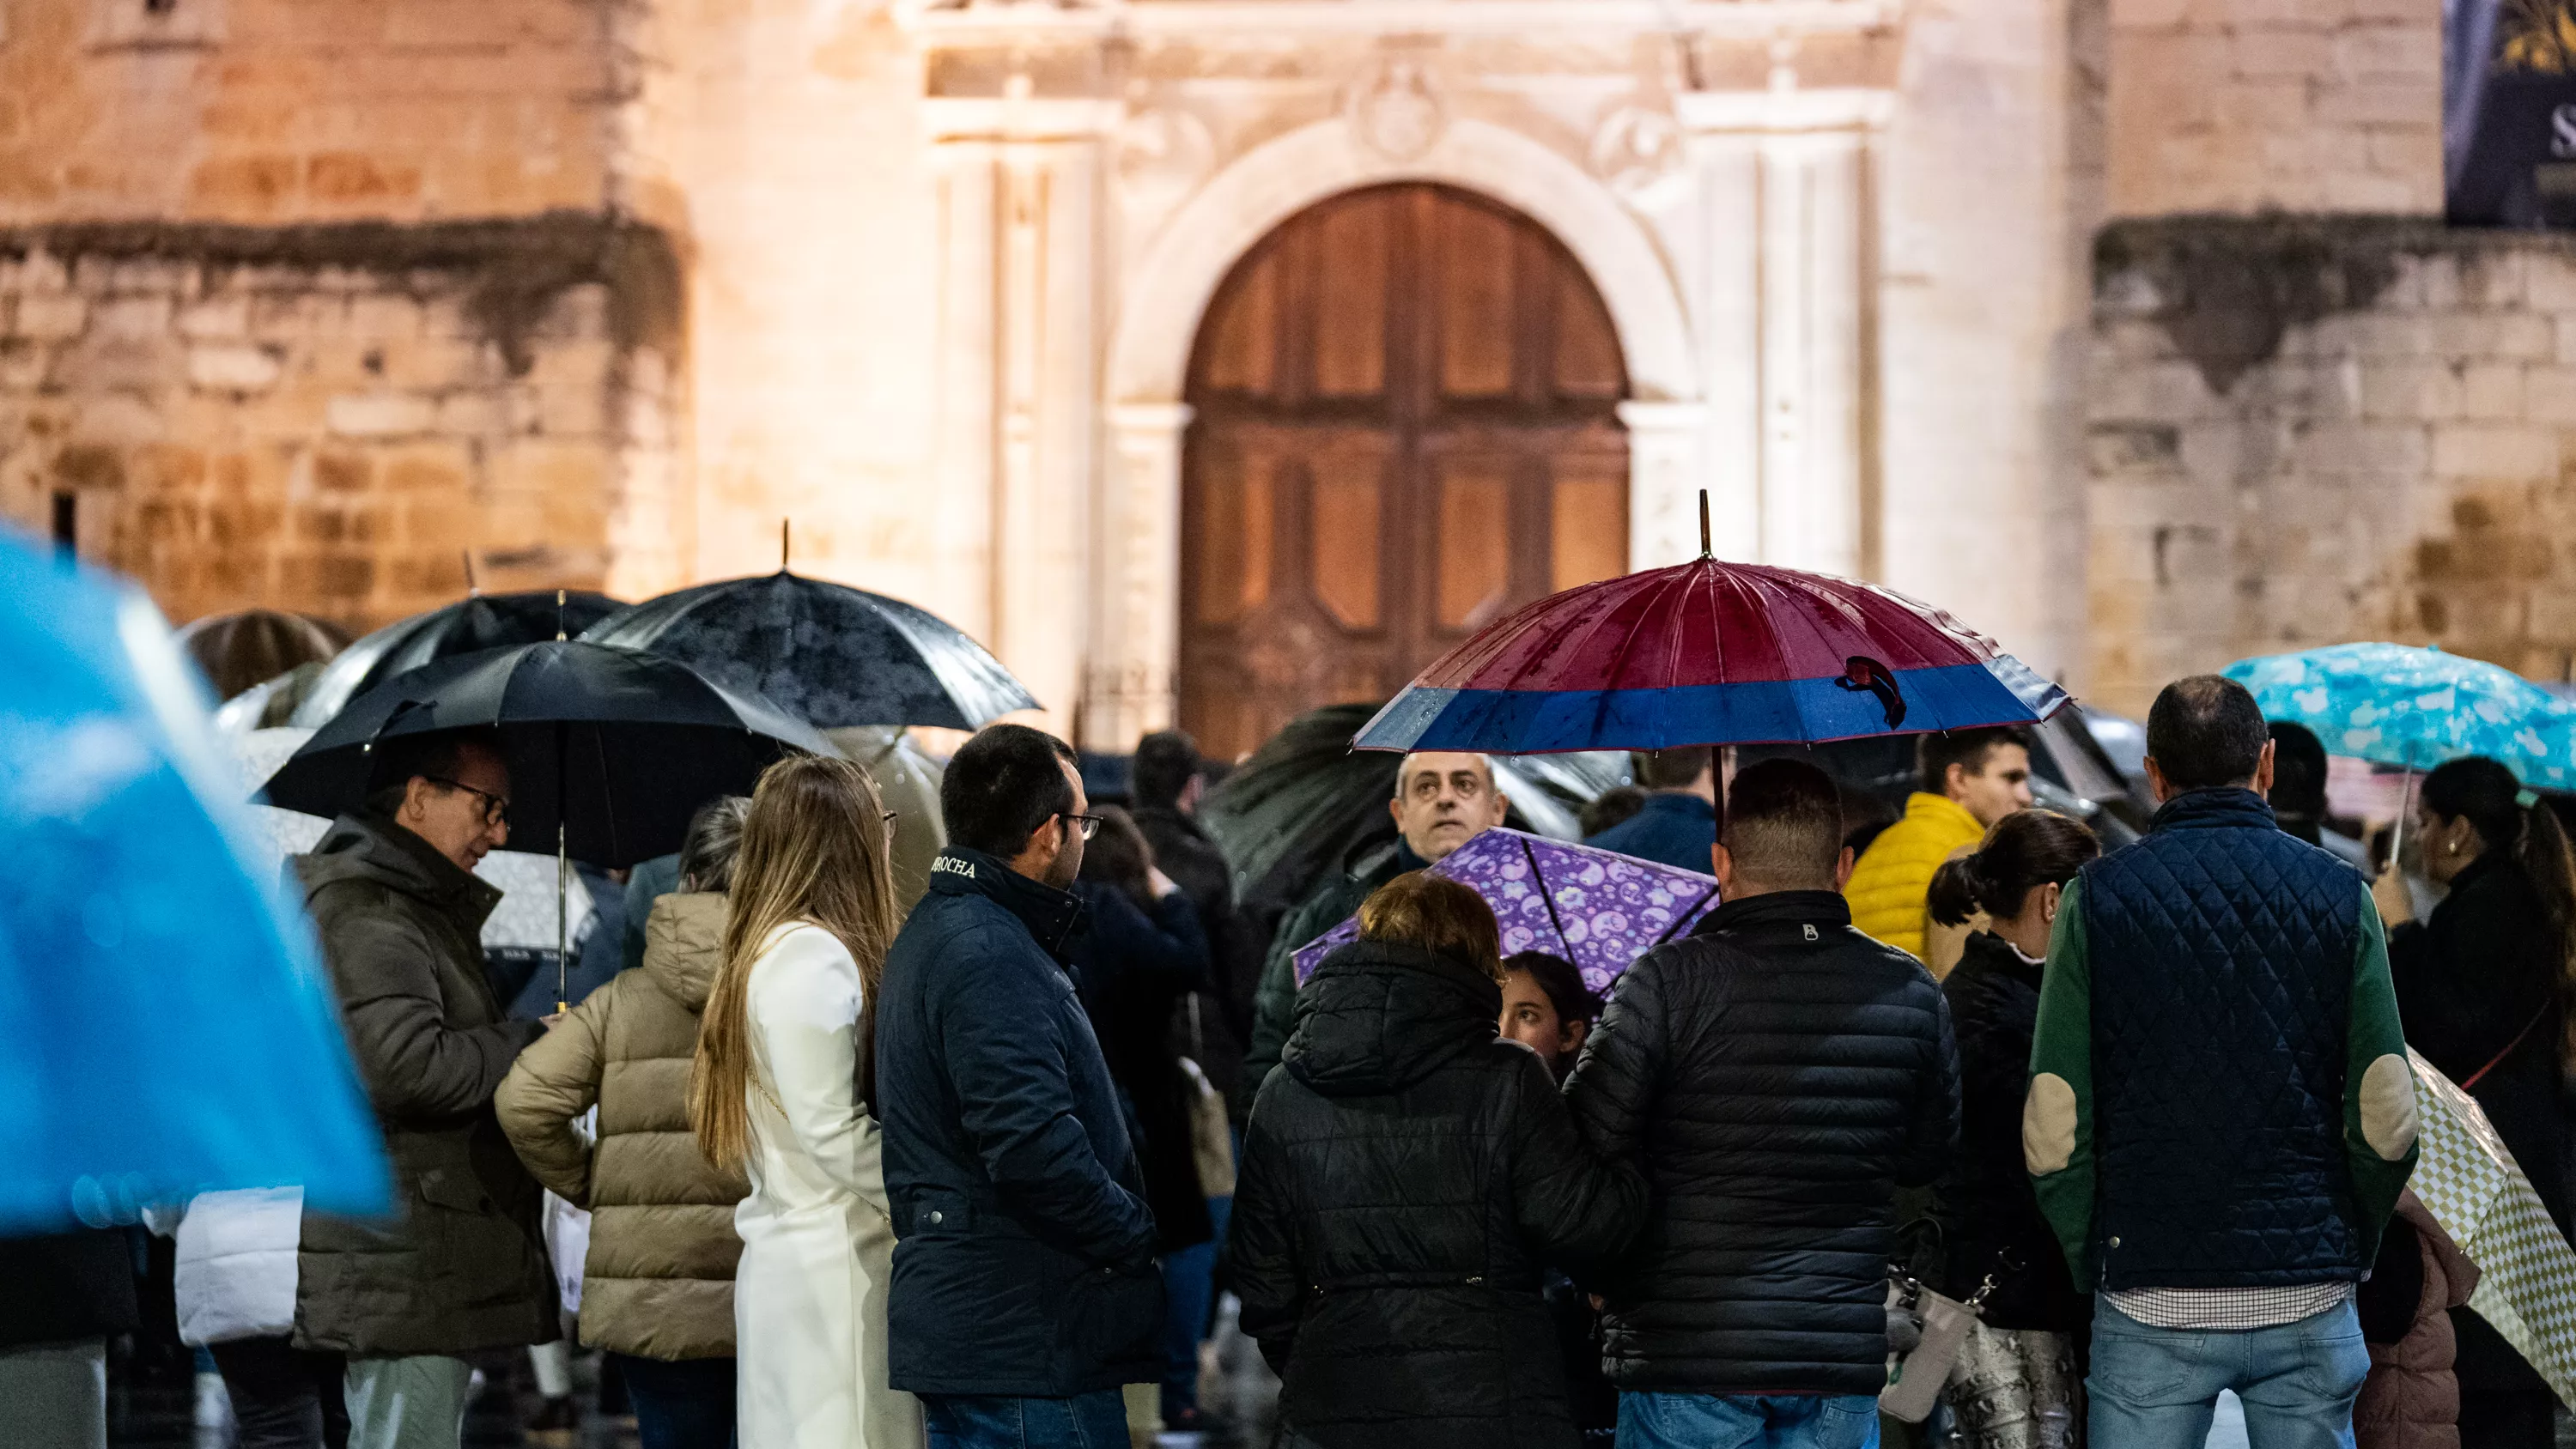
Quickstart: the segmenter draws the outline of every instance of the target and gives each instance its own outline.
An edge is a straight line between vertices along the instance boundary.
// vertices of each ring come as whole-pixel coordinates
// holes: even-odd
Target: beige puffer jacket
[[[652,907],[643,964],[598,990],[517,1060],[496,1099],[503,1128],[530,1171],[553,1192],[594,1213],[580,1313],[580,1338],[586,1345],[662,1360],[730,1356],[734,1349],[733,1282],[741,1245],[733,1226],[734,1207],[749,1190],[743,1177],[707,1165],[686,1122],[686,1087],[702,1012],[720,961],[727,900],[718,893],[664,895]],[[595,1103],[599,1106],[598,1145],[587,1147],[572,1124]]]

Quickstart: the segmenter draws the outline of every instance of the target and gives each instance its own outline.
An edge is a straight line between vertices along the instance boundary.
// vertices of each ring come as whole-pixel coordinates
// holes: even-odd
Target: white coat
[[[300,1187],[208,1192],[190,1200],[175,1234],[174,1296],[180,1335],[185,1344],[199,1345],[289,1334],[292,1330],[297,1286],[302,1194]]]
[[[879,1126],[856,1101],[856,1033],[864,996],[856,962],[836,938],[813,924],[795,923],[771,933],[751,967],[747,992],[752,1078],[747,1093],[751,1143],[746,1169],[751,1188],[734,1219],[743,1244],[736,1291],[740,1449],[922,1449],[927,1440],[919,1401],[888,1384],[887,1301],[894,1237],[881,1171]]]

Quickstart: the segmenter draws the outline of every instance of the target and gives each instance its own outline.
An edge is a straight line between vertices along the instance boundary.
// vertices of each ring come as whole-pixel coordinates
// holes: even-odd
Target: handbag
[[[1982,1301],[1995,1282],[1991,1276],[1969,1301],[1956,1300],[1928,1288],[1909,1273],[1897,1272],[1890,1275],[1887,1305],[1891,1349],[1888,1382],[1879,1396],[1880,1411],[1905,1423],[1920,1423],[1929,1417],[1951,1375],[1970,1327],[1978,1322]]]

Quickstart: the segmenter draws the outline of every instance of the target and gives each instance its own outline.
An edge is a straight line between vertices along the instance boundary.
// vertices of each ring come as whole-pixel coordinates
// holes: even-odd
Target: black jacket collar
[[[1966,980],[1978,975],[1988,975],[2020,982],[2035,991],[2041,986],[2045,964],[2027,961],[2014,946],[1991,932],[1979,931],[1969,935],[1963,944],[1962,957],[1949,979]]]
[[[2277,828],[2277,820],[2269,804],[2253,790],[2237,786],[2186,791],[2173,797],[2157,811],[2151,823],[2150,834],[2171,829],[2217,828]]]
[[[1724,903],[1707,914],[1691,934],[1708,935],[1735,929],[1781,924],[1809,924],[1844,928],[1852,924],[1848,902],[1839,892],[1824,890],[1799,890],[1768,893]]]
[[[1060,963],[1066,959],[1065,945],[1086,910],[1079,897],[1016,873],[996,856],[954,844],[943,849],[930,866],[928,891],[935,894],[984,896],[1010,913],[1022,923],[1036,942]]]

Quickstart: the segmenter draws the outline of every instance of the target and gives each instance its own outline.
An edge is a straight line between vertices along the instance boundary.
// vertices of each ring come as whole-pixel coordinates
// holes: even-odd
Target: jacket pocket
[[[427,1203],[439,1208],[478,1215],[493,1212],[496,1206],[473,1175],[446,1168],[431,1168],[422,1173],[418,1183],[418,1195]]]

